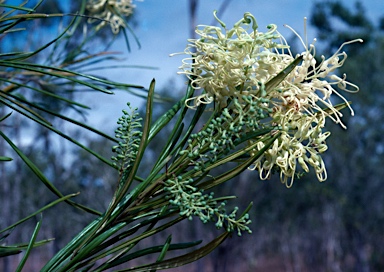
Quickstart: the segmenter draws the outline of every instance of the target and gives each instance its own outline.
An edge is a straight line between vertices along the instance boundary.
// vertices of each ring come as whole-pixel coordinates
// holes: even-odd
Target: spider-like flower
[[[269,109],[269,116],[262,121],[258,120],[263,126],[278,127],[281,135],[263,155],[258,158],[250,169],[257,169],[262,179],[268,178],[273,168],[279,168],[282,182],[290,187],[296,172],[296,168],[299,164],[304,171],[309,172],[308,164],[314,168],[320,181],[326,180],[326,170],[321,155],[327,148],[325,140],[331,133],[323,131],[326,117],[346,128],[341,119],[342,115],[338,107],[333,105],[331,95],[336,94],[350,110],[353,116],[353,111],[348,102],[337,89],[349,92],[357,92],[359,88],[346,80],[346,75],[339,76],[334,72],[342,66],[347,58],[347,54],[341,50],[346,44],[363,41],[358,39],[342,44],[338,50],[329,59],[322,56],[319,64],[316,60],[316,50],[315,46],[316,38],[308,47],[296,32],[289,27],[299,38],[305,49],[301,54],[293,56],[285,39],[277,30],[276,26],[270,24],[266,33],[259,32],[256,20],[250,13],[245,13],[243,19],[237,22],[232,29],[227,29],[224,23],[213,14],[222,27],[208,26],[197,26],[196,33],[201,37],[191,41],[184,52],[192,56],[183,60],[182,71],[190,80],[193,88],[202,92],[186,101],[188,107],[195,108],[202,104],[209,104],[213,102],[221,109],[231,107],[235,100],[242,104],[245,111],[247,106],[243,99],[245,95],[265,100]],[[293,63],[296,65],[288,75],[278,80],[278,84],[267,84],[277,79],[280,73]],[[258,141],[257,147],[252,154],[264,148],[264,144],[259,137],[248,142],[253,145]],[[300,56],[302,62],[297,64],[295,60]]]
[[[315,57],[316,52],[315,45],[316,39],[308,48],[300,37],[294,32],[298,36],[305,47],[305,51],[300,54],[303,58],[301,65],[299,65],[281,82],[279,86],[267,94],[273,106],[273,112],[271,116],[274,122],[281,127],[281,137],[275,141],[274,145],[254,163],[252,169],[258,169],[261,179],[269,178],[272,166],[277,166],[280,170],[280,178],[287,187],[291,187],[295,174],[297,163],[304,171],[309,172],[307,164],[311,165],[315,170],[319,181],[324,181],[327,177],[325,166],[321,154],[327,150],[326,139],[331,132],[323,132],[326,116],[346,129],[341,120],[342,115],[338,108],[332,104],[331,95],[336,94],[349,108],[353,116],[354,113],[348,102],[335,88],[349,92],[357,92],[360,88],[346,80],[346,74],[342,78],[332,73],[337,69],[342,66],[347,58],[347,54],[341,51],[344,45],[354,42],[362,42],[361,38],[343,44],[330,58],[321,57],[321,63],[317,63]],[[262,141],[258,146],[259,151],[263,145]]]
[[[300,39],[306,50],[300,54],[303,58],[301,65],[298,65],[295,70],[286,77],[277,88],[268,95],[272,98],[276,98],[280,101],[274,104],[277,107],[283,107],[288,110],[294,108],[298,111],[311,115],[320,113],[332,119],[335,123],[339,123],[344,128],[346,128],[340,119],[342,115],[338,109],[332,104],[331,95],[334,94],[341,98],[345,104],[349,107],[352,115],[355,115],[347,100],[337,91],[335,87],[346,92],[356,92],[359,90],[358,86],[346,80],[345,73],[342,78],[332,72],[343,66],[347,58],[347,54],[341,51],[345,45],[355,42],[364,42],[360,39],[358,39],[343,43],[337,51],[337,52],[327,59],[322,54],[320,64],[315,60],[316,52],[315,46],[316,38],[308,48],[299,35],[293,30],[292,30]],[[291,61],[294,59],[289,50],[287,55],[291,55]]]
[[[202,94],[188,100],[187,102],[190,107],[195,107],[201,104],[208,104],[214,101],[221,107],[226,107],[228,98],[239,97],[245,95],[258,93],[255,87],[260,82],[266,82],[274,76],[288,64],[291,56],[286,60],[286,56],[277,54],[274,50],[288,47],[286,45],[273,41],[279,38],[276,25],[269,25],[266,33],[259,32],[255,18],[250,13],[246,13],[242,19],[236,23],[232,29],[223,31],[220,27],[210,26],[197,26],[196,33],[201,37],[195,40],[189,39],[190,43],[183,52],[192,56],[183,60],[182,70],[181,74],[186,74],[191,81],[194,88],[204,90]],[[214,12],[215,17],[225,29],[225,24],[217,18]],[[247,32],[252,22],[250,34]]]
[[[308,164],[314,168],[319,181],[324,181],[327,177],[325,166],[321,156],[328,148],[325,141],[331,133],[327,131],[323,133],[323,129],[325,122],[325,116],[320,114],[314,115],[309,115],[296,112],[294,109],[290,109],[288,112],[278,111],[273,114],[273,120],[282,125],[280,132],[281,136],[275,140],[271,147],[258,158],[249,169],[253,170],[257,169],[262,180],[269,178],[272,170],[277,166],[280,170],[280,180],[288,187],[292,186],[297,166],[299,164],[305,172],[309,172]],[[251,155],[264,147],[264,143],[259,141],[256,148],[251,153]]]
[[[125,27],[125,22],[124,17],[128,17],[132,14],[135,7],[136,6],[132,4],[132,0],[88,0],[86,7],[92,17],[93,16],[99,18],[103,20],[96,26],[97,30],[105,26],[108,21],[113,33],[116,34],[119,32],[121,27]],[[87,21],[92,24],[96,19],[92,18]]]

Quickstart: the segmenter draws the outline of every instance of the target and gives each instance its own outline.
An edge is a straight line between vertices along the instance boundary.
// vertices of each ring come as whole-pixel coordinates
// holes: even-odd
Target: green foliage
[[[363,237],[377,248],[374,238],[382,239],[382,235],[373,222],[357,223],[365,219],[365,202],[380,211],[382,207],[377,197],[372,199],[363,192],[368,190],[373,196],[380,183],[374,178],[381,175],[379,163],[373,158],[367,158],[362,140],[344,134],[329,142],[340,146],[338,152],[346,141],[356,149],[345,151],[343,159],[355,157],[356,177],[346,178],[350,169],[342,170],[343,162],[334,162],[329,169],[340,179],[333,189],[307,183],[297,191],[287,194],[280,189],[261,185],[266,191],[256,199],[257,222],[250,220],[252,203],[240,198],[239,205],[246,208],[230,207],[235,193],[228,183],[258,161],[261,169],[266,169],[270,178],[271,169],[296,168],[297,157],[302,170],[307,171],[303,157],[319,168],[324,166],[316,152],[324,148],[328,134],[320,135],[324,124],[315,118],[335,117],[339,122],[340,110],[350,103],[333,106],[329,100],[321,100],[323,107],[303,102],[307,97],[301,93],[289,93],[290,88],[301,88],[323,74],[341,66],[336,55],[331,56],[334,66],[328,67],[330,61],[322,61],[317,67],[313,62],[310,48],[297,58],[283,52],[286,46],[277,47],[276,52],[261,50],[254,63],[241,66],[247,58],[241,56],[232,76],[239,79],[230,90],[235,96],[218,93],[211,98],[206,88],[201,95],[208,99],[191,107],[187,102],[196,99],[197,82],[194,77],[206,78],[198,71],[188,71],[190,79],[184,96],[159,117],[154,115],[154,102],[161,97],[155,93],[155,79],[151,83],[148,90],[136,85],[113,82],[88,73],[105,60],[114,60],[113,54],[106,52],[89,52],[89,44],[99,35],[109,19],[108,12],[112,12],[112,31],[116,34],[128,28],[126,15],[114,1],[91,6],[89,22],[93,24],[90,33],[82,32],[80,26],[85,25],[86,1],[81,1],[80,12],[57,38],[29,52],[8,52],[0,54],[1,78],[0,103],[26,117],[48,132],[57,134],[83,149],[72,166],[70,178],[83,177],[74,173],[84,171],[78,166],[88,160],[92,180],[101,175],[97,165],[83,154],[89,153],[116,172],[117,179],[112,181],[113,195],[106,208],[101,212],[72,200],[77,194],[63,194],[58,184],[54,183],[30,154],[26,154],[1,128],[0,135],[16,153],[42,184],[58,197],[31,214],[0,231],[2,241],[15,229],[39,214],[55,208],[58,203],[63,202],[78,208],[77,213],[86,212],[97,216],[51,258],[40,271],[105,271],[130,262],[129,267],[120,271],[152,271],[178,267],[197,260],[209,254],[234,232],[241,236],[244,232],[251,233],[270,228],[288,238],[300,236],[301,226],[309,227],[324,222],[313,213],[327,214],[321,207],[312,208],[308,205],[318,202],[326,207],[339,211],[345,226],[340,236],[351,238],[344,243],[362,246],[358,238]],[[74,94],[84,89],[110,94],[117,89],[126,90],[147,99],[144,119],[140,118],[136,108],[129,107],[118,120],[114,138],[105,133],[67,116],[65,111],[71,108],[81,115],[88,107],[76,101]],[[357,4],[354,14],[338,2],[316,3],[320,16],[314,16],[313,24],[327,35],[329,49],[350,37],[348,32],[336,31],[331,24],[320,15],[339,19],[349,26],[368,31],[372,30],[373,24],[365,18],[362,5]],[[197,247],[202,241],[174,242],[171,228],[193,217],[224,231],[202,246]],[[63,14],[36,13],[40,2],[32,8],[18,7],[0,4],[7,11],[0,16],[0,34],[17,33],[19,24],[47,17],[62,18]],[[112,161],[107,159],[94,148],[85,146],[52,124],[58,119],[85,129],[104,138],[103,146],[114,143]],[[16,270],[22,271],[33,248],[48,243],[50,239],[36,241],[42,222],[41,218],[35,226],[29,243],[0,246],[0,258],[26,251]],[[242,25],[252,27],[252,35],[242,28],[237,50],[256,50],[253,44],[262,45],[262,33],[257,34],[257,23],[253,16],[247,13],[234,27]],[[264,82],[249,72],[256,63],[266,66],[264,71],[269,71],[268,61],[280,59],[285,59]],[[151,144],[161,150],[153,163],[148,167],[144,158],[152,156]],[[209,67],[218,60],[215,55],[204,55],[201,65]],[[368,69],[364,55],[352,55],[352,64],[363,63],[362,69]],[[269,42],[276,38],[275,28],[271,27],[265,35],[271,47],[277,44]],[[50,46],[54,47],[45,63],[39,63],[40,57]],[[237,186],[249,196],[257,187],[247,183],[247,187]],[[374,135],[379,143],[380,135],[360,124],[360,130]],[[252,76],[253,83],[245,88],[241,80]],[[379,257],[372,256],[374,266],[380,268],[382,264]],[[285,165],[277,149],[290,157]],[[9,113],[0,118],[2,124],[14,116]],[[296,139],[300,139],[308,149],[298,149]],[[346,66],[349,74],[358,74],[353,66]],[[209,30],[221,39],[218,28],[214,27]],[[13,160],[1,153],[0,162]],[[347,82],[339,77],[337,83],[343,88]],[[300,126],[299,120],[313,120],[305,126]],[[206,105],[215,100],[220,95],[220,104]],[[361,179],[369,179],[370,185],[361,185]],[[230,46],[221,53],[232,55]],[[378,145],[367,145],[374,153]],[[367,175],[362,166],[376,174]],[[273,225],[280,218],[284,224],[277,226]],[[152,241],[148,239],[161,239],[161,244]],[[274,203],[281,205],[272,212]],[[208,71],[210,76],[215,73],[214,68]],[[358,109],[365,108],[357,102]],[[214,15],[220,24],[226,25]],[[365,97],[368,102],[375,98]],[[311,130],[314,122],[317,128]],[[372,229],[373,235],[366,235]],[[170,132],[164,137],[163,131]]]
[[[49,131],[53,132],[77,145],[107,164],[112,165],[110,161],[71,137],[62,130],[52,124],[58,119],[82,128],[116,142],[113,137],[75,119],[70,118],[62,112],[71,108],[81,116],[89,107],[73,100],[75,93],[89,90],[112,94],[112,90],[119,89],[130,91],[134,88],[139,90],[144,88],[139,86],[115,82],[87,73],[87,69],[91,71],[97,69],[96,65],[108,60],[115,60],[114,54],[107,52],[96,52],[87,48],[96,32],[81,33],[85,28],[77,28],[84,20],[81,13],[75,16],[62,14],[42,13],[43,0],[38,2],[30,8],[24,6],[27,2],[23,3],[19,6],[0,4],[0,7],[3,11],[0,17],[0,33],[3,37],[4,44],[8,42],[15,36],[26,37],[34,31],[32,22],[39,20],[48,21],[57,18],[73,17],[62,33],[50,41],[40,41],[32,43],[35,47],[26,52],[15,50],[17,51],[1,52],[0,57],[0,80],[1,84],[0,97],[1,110],[8,108],[26,117],[31,121],[30,125],[37,124]],[[66,198],[53,182],[49,180],[36,163],[18,147],[16,143],[6,136],[5,131],[9,122],[14,122],[15,115],[10,113],[1,118],[2,125],[0,133],[2,137],[20,157],[38,178],[47,187],[59,197],[59,201],[54,201],[38,211],[42,211],[52,207],[59,202],[64,201],[85,211],[95,214],[100,213],[86,206],[76,203],[69,199],[73,194]],[[4,255],[13,254],[25,248],[29,254],[32,246],[37,246],[52,240],[45,240],[41,242],[34,242],[37,232],[36,230],[28,247],[21,245],[3,247]],[[12,229],[18,226],[38,213],[34,213],[12,225]],[[1,156],[1,162],[12,160],[8,157]],[[21,269],[28,254],[26,254],[18,269]],[[43,63],[39,63],[41,59],[45,59]],[[86,1],[81,1],[81,2],[84,6]],[[13,128],[17,127],[11,123]],[[136,90],[136,94],[141,95]],[[3,232],[11,228],[6,228]]]

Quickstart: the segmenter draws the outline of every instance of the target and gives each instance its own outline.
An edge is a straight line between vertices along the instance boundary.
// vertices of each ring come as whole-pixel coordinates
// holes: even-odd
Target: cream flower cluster
[[[360,39],[344,43],[335,54],[328,58],[322,56],[319,64],[315,58],[316,54],[315,41],[307,46],[297,33],[292,30],[300,39],[305,49],[300,55],[293,56],[285,39],[277,30],[276,25],[269,25],[265,33],[257,31],[256,19],[249,13],[245,13],[244,18],[237,22],[232,29],[227,29],[224,23],[214,15],[222,27],[208,26],[197,26],[196,33],[201,37],[191,40],[184,53],[192,56],[183,60],[182,73],[190,79],[192,86],[201,93],[186,101],[188,107],[195,108],[202,104],[209,104],[213,102],[220,108],[231,107],[231,101],[235,98],[241,101],[244,95],[264,98],[268,101],[271,114],[264,123],[274,127],[278,127],[281,135],[263,155],[256,160],[250,169],[257,169],[262,179],[269,178],[273,169],[279,169],[282,182],[291,187],[298,164],[304,171],[309,172],[308,164],[315,169],[318,178],[321,182],[327,178],[325,166],[320,154],[327,150],[326,139],[331,132],[323,132],[326,116],[345,128],[341,120],[342,115],[338,107],[332,104],[332,94],[338,96],[349,108],[353,116],[353,111],[346,99],[337,91],[358,92],[358,87],[346,80],[346,75],[340,77],[333,73],[343,65],[347,57],[346,53],[341,51],[344,45],[354,42],[363,42]],[[303,59],[290,73],[279,81],[278,85],[265,89],[264,87],[299,56]],[[253,153],[261,150],[264,146],[264,142],[260,141]],[[249,142],[253,143],[261,139],[255,139]]]
[[[192,56],[183,60],[182,70],[181,74],[186,74],[191,81],[194,88],[205,90],[202,94],[187,101],[191,107],[195,107],[201,104],[208,104],[215,101],[222,107],[226,107],[228,98],[251,94],[258,92],[255,88],[259,82],[266,82],[274,76],[288,64],[291,59],[284,59],[284,55],[277,55],[273,51],[278,48],[287,48],[287,46],[282,44],[277,44],[274,40],[280,36],[276,30],[276,25],[268,25],[269,30],[266,33],[258,32],[255,18],[251,14],[246,13],[243,19],[236,23],[233,28],[222,33],[222,28],[213,26],[199,26],[195,31],[201,38],[195,40],[191,40],[184,53]],[[252,28],[250,33],[248,33],[249,23],[253,23]],[[225,29],[225,24],[216,17],[216,18]],[[279,60],[275,59],[278,56]]]
[[[282,125],[281,132],[281,136],[275,140],[271,147],[258,158],[249,169],[253,170],[257,169],[259,172],[260,179],[264,180],[270,177],[271,173],[276,165],[280,170],[280,179],[287,187],[291,187],[296,173],[297,164],[306,172],[309,172],[308,164],[313,167],[316,173],[318,180],[322,181],[326,180],[327,176],[325,165],[320,154],[326,151],[328,148],[325,142],[331,132],[323,132],[323,127],[325,123],[325,116],[320,114],[316,115],[297,114],[296,110],[292,108],[288,112],[280,111],[273,113],[273,120]],[[251,152],[252,155],[264,147],[264,142],[258,141],[256,149]]]
[[[89,12],[91,16],[94,16],[103,20],[97,26],[97,30],[103,27],[109,22],[113,33],[116,34],[119,32],[121,27],[125,27],[125,22],[124,17],[127,17],[133,13],[134,5],[132,4],[132,0],[88,0],[86,7]],[[96,19],[91,18],[88,23],[92,23],[96,21]]]

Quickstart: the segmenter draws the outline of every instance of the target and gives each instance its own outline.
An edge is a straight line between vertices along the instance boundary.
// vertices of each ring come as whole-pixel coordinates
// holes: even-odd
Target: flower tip
[[[181,52],[183,53],[179,52],[176,52],[178,53],[172,53],[168,55],[171,57],[176,56],[177,55],[181,55],[185,53]]]

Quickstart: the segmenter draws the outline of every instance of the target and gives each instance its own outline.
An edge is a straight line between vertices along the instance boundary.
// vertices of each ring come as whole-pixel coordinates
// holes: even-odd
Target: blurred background
[[[364,39],[364,43],[350,45],[343,48],[348,54],[348,59],[339,72],[347,74],[349,81],[359,85],[360,93],[343,95],[353,102],[354,118],[345,110],[344,123],[348,126],[347,130],[328,122],[327,128],[333,133],[327,142],[329,149],[324,156],[329,180],[320,184],[313,173],[302,176],[290,190],[280,183],[278,175],[266,181],[261,181],[256,172],[246,172],[222,187],[218,195],[237,195],[237,199],[227,204],[244,208],[251,202],[252,234],[241,237],[234,235],[206,258],[174,271],[344,271],[368,272],[384,270],[384,135],[383,111],[384,103],[384,4],[382,0],[350,1],[276,1],[227,0],[199,1],[144,0],[135,2],[136,10],[129,23],[140,42],[140,46],[129,36],[129,50],[122,34],[108,50],[121,52],[120,64],[140,67],[107,69],[96,73],[109,79],[148,87],[152,77],[157,81],[157,92],[172,101],[156,104],[155,115],[159,116],[184,94],[186,78],[176,74],[184,56],[169,57],[169,54],[183,51],[197,24],[214,24],[212,10],[218,10],[218,16],[230,27],[247,11],[252,13],[258,21],[260,31],[264,31],[269,23],[274,23],[293,47],[294,53],[305,50],[297,37],[282,24],[287,24],[304,36],[304,17],[308,18],[307,24],[308,42],[317,37],[317,53],[331,56],[343,42],[358,38]],[[86,152],[49,133],[44,128],[28,123],[23,116],[17,116],[14,122],[0,128],[8,131],[27,155],[35,162],[63,193],[81,192],[76,201],[102,211],[110,201],[117,177],[115,171]],[[11,164],[0,164],[0,230],[55,199],[54,195],[41,186],[21,161],[16,160]],[[62,203],[53,209],[45,212],[41,234],[43,238],[56,237],[55,241],[42,248],[35,248],[24,271],[36,271],[93,218]],[[144,100],[124,91],[118,91],[113,95],[89,93],[71,94],[73,99],[90,106],[92,110],[79,112],[61,105],[49,104],[63,114],[73,116],[113,136],[117,120],[128,101],[141,109]],[[25,34],[2,39],[0,46],[2,52],[35,49],[56,36],[59,28],[63,23],[62,19],[37,20],[29,25]],[[107,158],[111,156],[112,143],[106,139],[91,135],[86,131],[55,119],[52,123]],[[173,228],[174,241],[188,241],[213,238],[218,232],[213,226],[194,220]],[[45,0],[40,8],[42,13],[75,12],[79,7],[77,1]],[[12,243],[28,241],[36,222],[26,222],[25,228],[15,229],[5,242]],[[22,256],[18,255],[0,259],[0,271],[13,271]],[[145,157],[145,164],[150,166],[167,134],[167,129]],[[94,46],[102,49],[111,34],[107,30]],[[5,142],[0,140],[0,149],[12,154]],[[45,56],[43,52],[36,61],[44,62]],[[16,5],[22,1],[11,1],[5,3]],[[1,117],[5,113],[4,108],[0,106]],[[26,6],[32,5],[37,1],[29,1]]]

